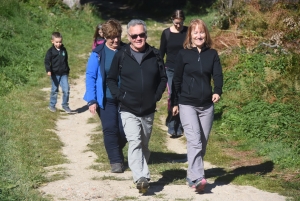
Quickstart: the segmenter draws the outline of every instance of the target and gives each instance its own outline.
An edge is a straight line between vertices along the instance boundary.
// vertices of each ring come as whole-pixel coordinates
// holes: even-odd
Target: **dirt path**
[[[122,174],[113,174],[109,172],[99,172],[89,168],[92,165],[96,165],[95,160],[97,156],[92,152],[86,151],[90,140],[90,136],[97,124],[86,124],[87,121],[91,116],[86,106],[86,102],[82,99],[85,89],[84,77],[82,75],[78,80],[72,81],[71,87],[70,108],[79,110],[78,114],[63,116],[58,120],[56,130],[57,134],[64,144],[63,153],[70,162],[69,163],[47,168],[52,174],[61,173],[69,175],[64,179],[49,183],[42,186],[39,190],[46,197],[51,197],[56,201],[60,200],[77,201],[83,201],[87,200],[92,201],[137,200],[147,200],[151,201],[158,200],[168,201],[175,200],[195,201],[197,200],[218,201],[222,200],[239,201],[284,201],[285,197],[272,193],[262,191],[250,186],[223,185],[216,183],[212,180],[208,180],[208,184],[204,194],[197,194],[185,185],[156,185],[151,186],[147,194],[142,196],[138,191],[133,184],[131,171],[128,169]],[[186,153],[185,145],[178,139],[171,139],[167,136],[169,149],[177,153],[182,154]],[[102,180],[104,176],[108,177],[111,176],[116,179],[108,180]],[[206,162],[204,167],[209,168],[215,167]],[[150,182],[155,182],[161,178],[158,177]]]

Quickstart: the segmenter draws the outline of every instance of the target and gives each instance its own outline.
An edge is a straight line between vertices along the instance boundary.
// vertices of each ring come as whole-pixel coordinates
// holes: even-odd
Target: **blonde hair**
[[[188,28],[185,40],[183,44],[184,49],[192,49],[193,46],[192,41],[191,33],[197,26],[204,31],[206,36],[205,41],[205,46],[210,48],[212,44],[212,41],[207,27],[205,23],[200,19],[193,19],[195,20],[191,20]]]

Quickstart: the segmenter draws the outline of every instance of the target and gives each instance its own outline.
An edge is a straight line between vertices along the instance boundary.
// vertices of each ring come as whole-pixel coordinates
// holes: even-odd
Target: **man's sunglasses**
[[[133,39],[137,39],[138,35],[140,38],[145,38],[146,37],[146,33],[140,33],[142,34],[138,34],[128,35]]]

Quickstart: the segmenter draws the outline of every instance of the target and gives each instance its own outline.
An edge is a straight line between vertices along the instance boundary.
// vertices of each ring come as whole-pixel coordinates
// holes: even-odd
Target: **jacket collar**
[[[60,50],[64,49],[64,45],[62,44],[60,48]],[[55,50],[57,50],[55,46],[52,44],[52,48]]]
[[[148,53],[150,50],[150,46],[147,42],[145,45],[145,53]],[[126,51],[130,52],[130,47],[131,49],[130,44],[132,43],[128,43],[125,47]]]
[[[201,52],[203,52],[209,49],[211,49],[205,45],[205,47],[204,45],[201,49]],[[193,47],[192,49],[193,51],[197,51],[198,53],[198,51],[197,47]]]

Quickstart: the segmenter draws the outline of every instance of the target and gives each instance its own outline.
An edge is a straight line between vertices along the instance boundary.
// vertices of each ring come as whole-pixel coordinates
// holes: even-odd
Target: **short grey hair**
[[[143,25],[144,30],[147,35],[147,28],[146,24],[143,20],[137,19],[133,19],[128,23],[127,28],[127,32],[129,35],[129,28],[137,25]]]

